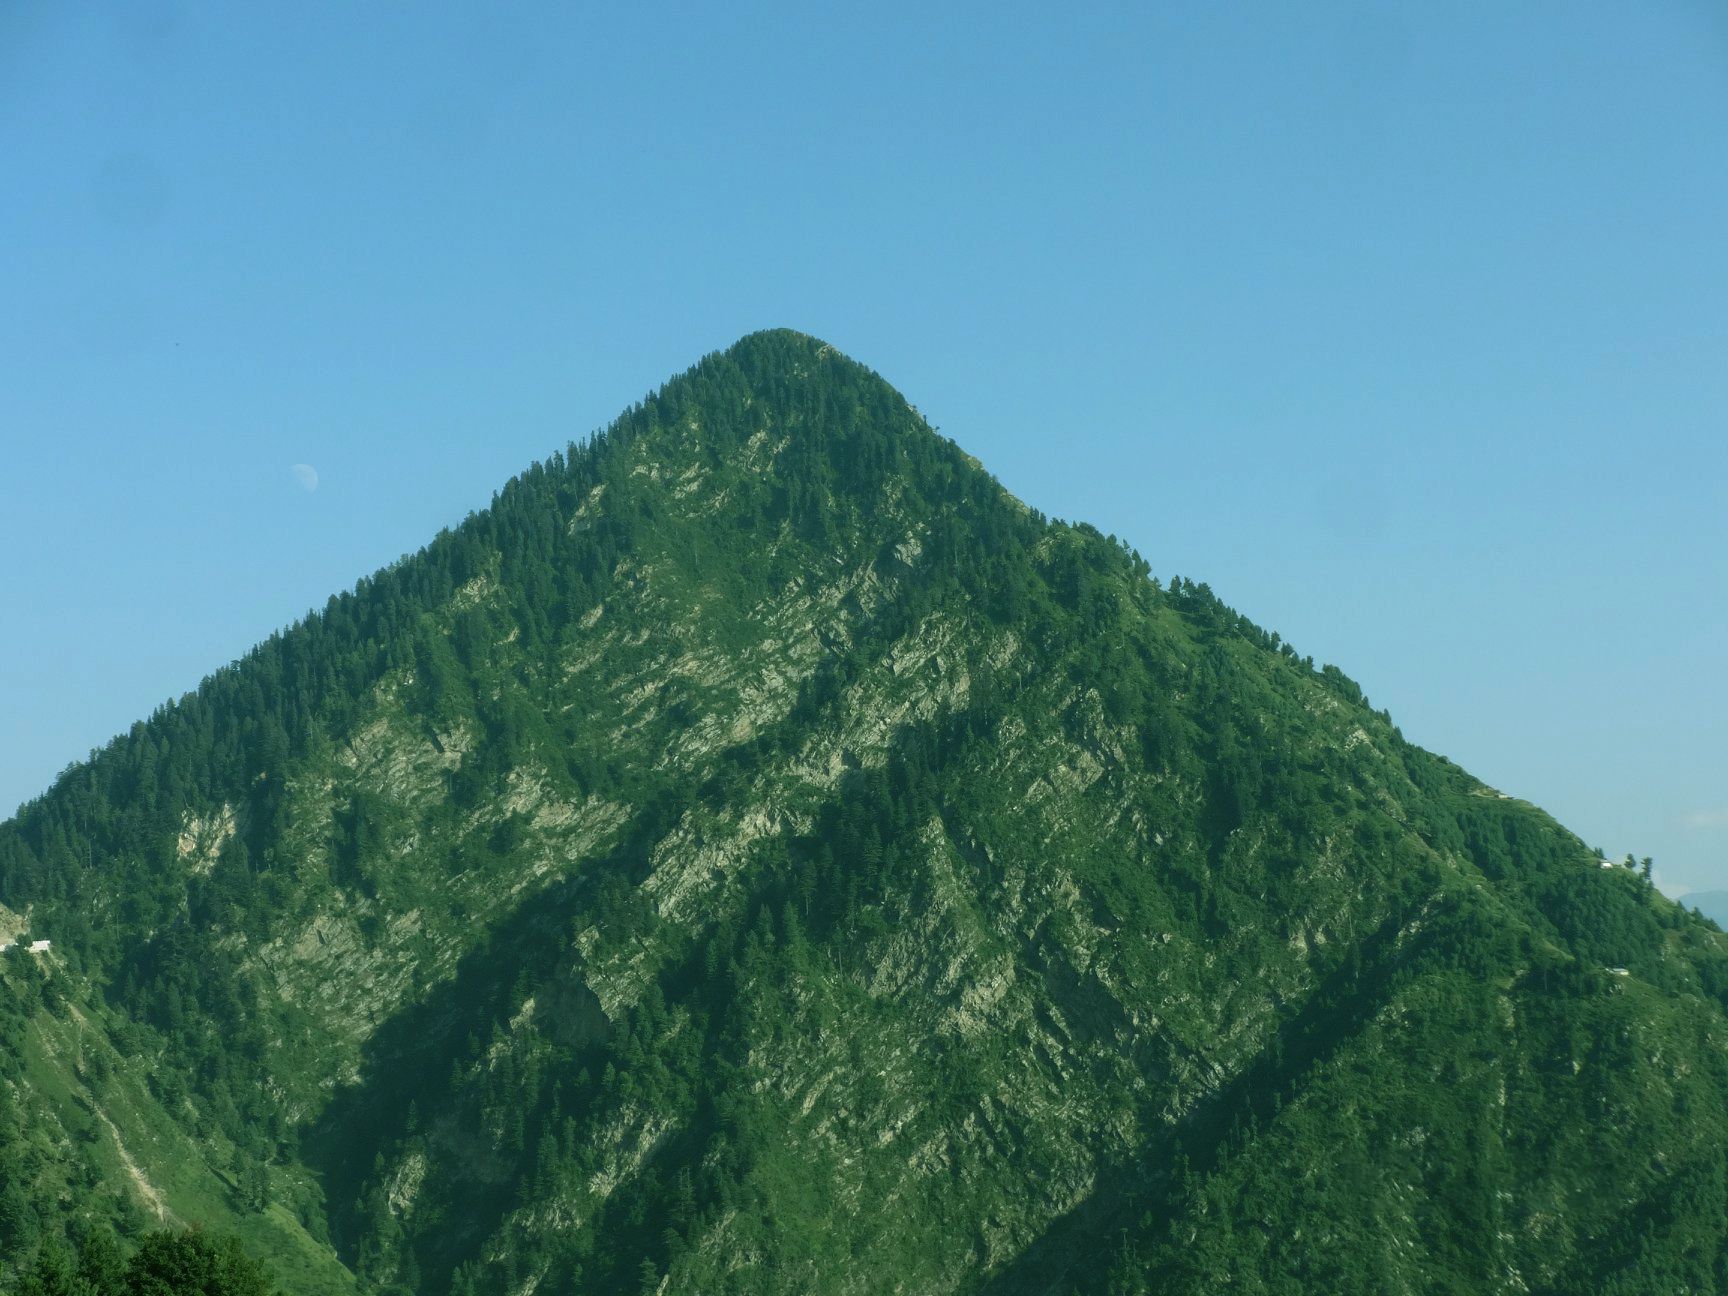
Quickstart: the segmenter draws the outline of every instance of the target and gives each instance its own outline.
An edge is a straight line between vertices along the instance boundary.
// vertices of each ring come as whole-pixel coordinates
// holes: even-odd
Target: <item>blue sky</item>
[[[744,332],[782,324],[819,335],[879,371],[1016,493],[1049,514],[1091,521],[1359,680],[1406,732],[1618,854],[1652,855],[1671,894],[1728,883],[1728,12],[1712,0],[1579,4],[867,5],[255,4],[9,2],[0,7],[0,431],[7,497],[0,514],[0,806],[34,796],[63,767],[270,632],[484,504],[506,478]]]

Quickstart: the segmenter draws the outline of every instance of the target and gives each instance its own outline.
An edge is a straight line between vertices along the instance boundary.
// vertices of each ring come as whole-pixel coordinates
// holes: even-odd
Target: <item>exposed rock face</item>
[[[136,728],[0,832],[0,897],[69,950],[60,993],[21,1028],[34,1067],[99,1112],[129,1168],[180,1218],[234,1219],[313,1290],[810,1292],[1714,1290],[1724,1238],[1728,956],[1720,934],[1593,856],[1549,819],[1408,744],[1342,674],[1310,664],[1188,581],[1165,587],[1115,541],[1026,510],[867,371],[806,337],[775,332],[708,359],[588,445],[525,473],[480,514]],[[80,1188],[37,1164],[26,1187],[38,1215],[125,1213],[126,1182]],[[12,1078],[19,1138],[74,1149],[73,1122]]]

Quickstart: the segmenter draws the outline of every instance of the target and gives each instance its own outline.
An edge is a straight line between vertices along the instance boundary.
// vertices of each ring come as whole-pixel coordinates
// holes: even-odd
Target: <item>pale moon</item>
[[[312,492],[316,490],[319,484],[319,475],[313,466],[303,463],[297,463],[292,465],[290,470],[297,483],[308,492]]]

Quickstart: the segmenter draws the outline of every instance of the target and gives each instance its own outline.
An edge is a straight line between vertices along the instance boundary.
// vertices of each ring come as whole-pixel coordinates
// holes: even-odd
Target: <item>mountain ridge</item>
[[[11,1139],[35,1177],[6,1181],[42,1230],[137,1220],[124,1183],[76,1184],[108,1142],[68,1101],[189,1149],[207,1186],[178,1191],[297,1267],[309,1290],[899,1290],[1286,1290],[1329,1274],[1333,1289],[1707,1290],[1719,1277],[1722,1232],[1703,1205],[1723,1180],[1721,1108],[1723,939],[1530,808],[1410,744],[1336,667],[1319,668],[1188,580],[1155,581],[1144,558],[1089,527],[1052,522],[1012,497],[875,374],[807,335],[769,329],[705,358],[594,436],[512,478],[484,511],[364,581],[70,770],[0,830],[0,900],[53,927],[55,968],[17,1032],[47,1105],[10,1080]],[[1650,1233],[1573,1191],[1585,1155],[1622,1180]],[[94,1067],[66,1061],[71,1008],[95,1025]],[[1595,1145],[1588,1112],[1635,1112],[1621,1145]],[[27,991],[33,966],[8,955],[7,984]]]

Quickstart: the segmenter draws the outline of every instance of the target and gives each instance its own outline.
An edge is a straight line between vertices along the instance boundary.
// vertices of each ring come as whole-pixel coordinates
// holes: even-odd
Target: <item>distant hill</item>
[[[1700,912],[1720,926],[1728,929],[1728,891],[1707,891],[1689,893],[1680,898],[1683,904]]]
[[[13,1282],[42,1239],[179,1222],[237,1231],[287,1292],[655,1293],[1685,1293],[1728,1285],[1728,939],[1546,817],[1410,743],[1354,682],[1091,526],[1053,521],[1013,498],[878,376],[810,337],[775,330],[708,357],[593,438],[524,471],[479,512],[136,724],[0,827],[4,931],[53,944],[0,954],[0,1287]]]

